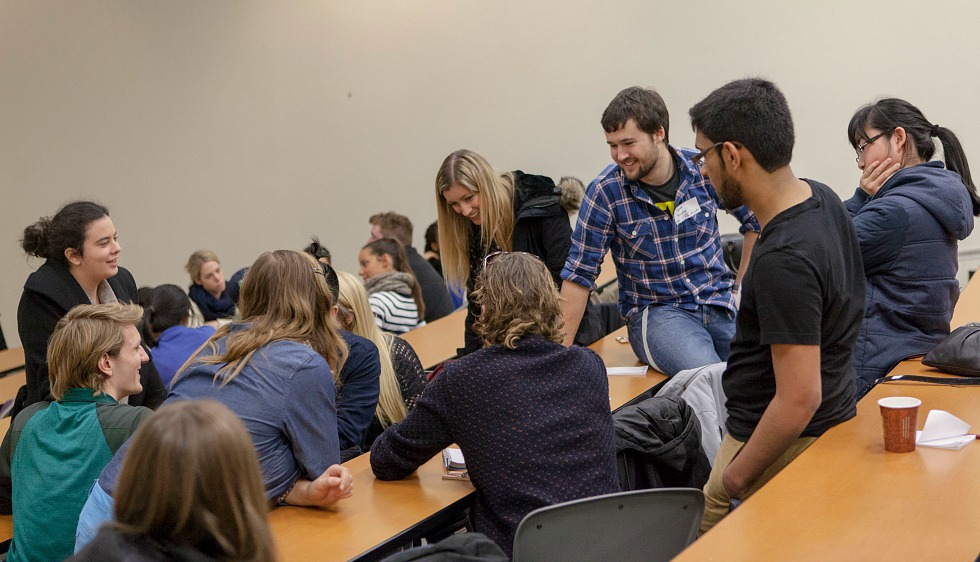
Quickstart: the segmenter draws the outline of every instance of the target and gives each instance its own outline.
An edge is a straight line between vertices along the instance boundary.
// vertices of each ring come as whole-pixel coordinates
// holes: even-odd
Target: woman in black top
[[[57,322],[73,307],[80,304],[98,304],[117,301],[135,303],[137,299],[137,288],[133,276],[117,264],[121,249],[113,223],[104,206],[89,201],[77,201],[65,205],[52,217],[45,217],[25,229],[21,243],[26,254],[47,260],[26,281],[18,309],[18,328],[26,358],[26,384],[18,394],[13,415],[23,407],[49,398],[49,387],[47,363],[47,342]],[[129,397],[129,404],[157,408],[166,397],[166,391],[151,360],[140,368],[143,392]]]

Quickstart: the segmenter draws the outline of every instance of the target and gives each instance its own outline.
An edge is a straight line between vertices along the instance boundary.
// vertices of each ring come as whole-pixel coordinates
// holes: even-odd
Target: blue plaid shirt
[[[736,311],[731,288],[735,280],[724,262],[716,216],[720,201],[714,189],[689,160],[697,151],[670,147],[679,173],[680,183],[675,200],[675,211],[688,200],[696,199],[700,211],[678,224],[671,215],[655,206],[651,198],[636,181],[628,181],[617,164],[609,165],[588,187],[572,238],[572,247],[561,274],[562,278],[592,290],[606,251],[612,249],[617,271],[620,310],[625,318],[651,304],[665,304],[691,310],[702,305],[718,305]],[[745,206],[730,212],[743,223],[739,232],[759,231],[760,227],[753,214]]]

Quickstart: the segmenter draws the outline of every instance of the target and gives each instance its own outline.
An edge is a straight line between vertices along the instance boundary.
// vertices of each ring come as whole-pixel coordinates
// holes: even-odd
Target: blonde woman
[[[571,229],[567,215],[560,203],[560,191],[551,178],[515,171],[501,174],[494,170],[486,159],[472,151],[463,149],[452,153],[443,162],[437,173],[435,184],[438,218],[438,237],[444,277],[450,285],[466,286],[469,303],[465,332],[465,347],[459,351],[460,356],[480,349],[481,343],[473,330],[473,323],[480,312],[472,295],[485,256],[498,251],[522,251],[538,256],[546,265],[556,287],[561,283],[560,275],[570,248]],[[581,326],[578,334],[585,334],[588,326]],[[581,338],[578,343],[590,343]]]
[[[258,562],[271,562],[276,559],[274,543],[268,522],[268,508],[254,446],[241,420],[225,406],[214,400],[170,402],[147,420],[136,434],[119,479],[114,523],[102,527],[95,540],[71,560],[108,562],[130,560],[248,560]]]
[[[379,351],[381,365],[380,384],[380,393],[377,410],[365,443],[369,448],[377,436],[389,425],[401,421],[414,406],[424,387],[426,380],[424,370],[414,350],[406,341],[392,334],[382,332],[376,325],[365,288],[358,277],[348,272],[337,271],[339,282],[338,319],[344,329],[372,341]]]
[[[234,317],[235,313],[235,302],[228,288],[218,256],[212,250],[200,250],[193,253],[184,267],[190,276],[192,283],[189,289],[189,298],[198,306],[205,322]]]
[[[417,405],[402,422],[390,426],[374,443],[370,458],[374,475],[383,480],[403,479],[445,447],[455,442],[461,447],[471,479],[478,492],[474,515],[476,531],[486,534],[510,556],[516,526],[527,513],[542,506],[619,490],[606,372],[601,360],[590,348],[562,346],[561,315],[557,290],[547,268],[537,257],[522,252],[490,256],[474,298],[484,311],[474,328],[487,346],[446,366],[442,374],[428,383]]]

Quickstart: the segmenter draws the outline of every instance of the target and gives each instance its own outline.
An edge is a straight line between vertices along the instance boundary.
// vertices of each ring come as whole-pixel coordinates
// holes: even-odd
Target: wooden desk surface
[[[17,369],[21,369],[25,367],[25,358],[24,349],[20,347],[3,350],[0,350],[0,373],[5,373]]]
[[[455,357],[457,349],[465,346],[464,341],[465,319],[467,310],[463,307],[442,318],[410,331],[400,336],[412,346],[419,358],[424,368],[429,369],[443,361]]]
[[[353,472],[355,485],[353,497],[340,502],[330,509],[315,509],[285,506],[270,512],[270,521],[278,548],[283,560],[291,561],[312,560],[349,560],[403,532],[410,530],[440,512],[468,499],[474,490],[470,481],[442,480],[442,460],[438,455],[424,465],[412,476],[403,480],[387,482],[375,479],[370,467],[369,454],[364,454],[344,464]]]
[[[976,534],[980,521],[980,441],[957,451],[920,447],[908,454],[889,453],[884,450],[878,398],[890,396],[912,396],[922,400],[917,425],[920,430],[930,409],[942,409],[970,423],[972,432],[980,432],[980,387],[953,387],[920,383],[900,382],[879,385],[857,404],[857,417],[831,429],[741,506],[677,557],[676,561],[745,560],[974,560],[980,552],[980,541]],[[980,319],[980,281],[975,277],[961,293],[951,324],[954,328]],[[947,376],[914,360],[903,361],[891,373]]]
[[[0,376],[0,404],[7,400],[15,397],[18,391],[26,382],[26,371],[20,369],[2,376]]]
[[[928,410],[943,409],[970,423],[975,431],[980,430],[980,387],[956,387],[911,383],[890,383],[877,386],[858,405],[858,417],[832,428],[772,480],[675,559],[679,561],[735,560],[974,560],[980,550],[980,441],[957,451],[919,447],[910,454],[889,453],[884,450],[878,398],[889,396],[912,396],[922,400],[917,428],[922,429]],[[911,360],[900,365],[893,373],[941,374]]]
[[[466,311],[465,305],[447,316],[410,331],[400,336],[412,346],[419,358],[424,368],[429,369],[448,359],[455,357],[457,349],[464,347],[464,335]],[[611,256],[611,252],[607,252],[596,281],[600,288],[616,281],[616,274],[615,265]]]
[[[354,496],[327,510],[291,507],[278,508],[270,514],[270,521],[280,554],[285,561],[304,560],[345,560],[355,557],[389,541],[406,543],[441,512],[459,512],[462,502],[469,502],[474,489],[470,483],[442,479],[442,461],[438,456],[426,463],[411,477],[402,481],[385,482],[375,479],[369,465],[369,455],[364,454],[344,464],[353,472],[355,484]],[[649,368],[645,376],[609,376],[611,408],[616,409],[664,380],[665,376]],[[624,328],[589,346],[600,355],[608,366],[630,366],[639,364],[629,345],[616,342],[616,336],[626,334]]]

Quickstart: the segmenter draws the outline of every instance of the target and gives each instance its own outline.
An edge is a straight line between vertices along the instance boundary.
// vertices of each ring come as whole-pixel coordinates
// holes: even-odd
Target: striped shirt
[[[612,249],[620,289],[619,304],[621,315],[627,317],[650,304],[666,304],[690,310],[703,305],[717,305],[736,311],[731,289],[734,279],[724,262],[716,217],[720,201],[714,189],[689,160],[695,150],[670,148],[681,181],[675,200],[674,216],[659,209],[637,181],[628,181],[616,163],[609,166],[588,186],[572,238],[572,246],[561,277],[591,290],[596,289],[595,280],[606,252]],[[742,224],[739,232],[759,231],[760,227],[753,214],[744,206],[731,212]]]
[[[381,291],[370,294],[368,300],[378,326],[384,331],[401,334],[425,324],[424,320],[420,322],[418,308],[412,297],[399,294],[393,291]]]

